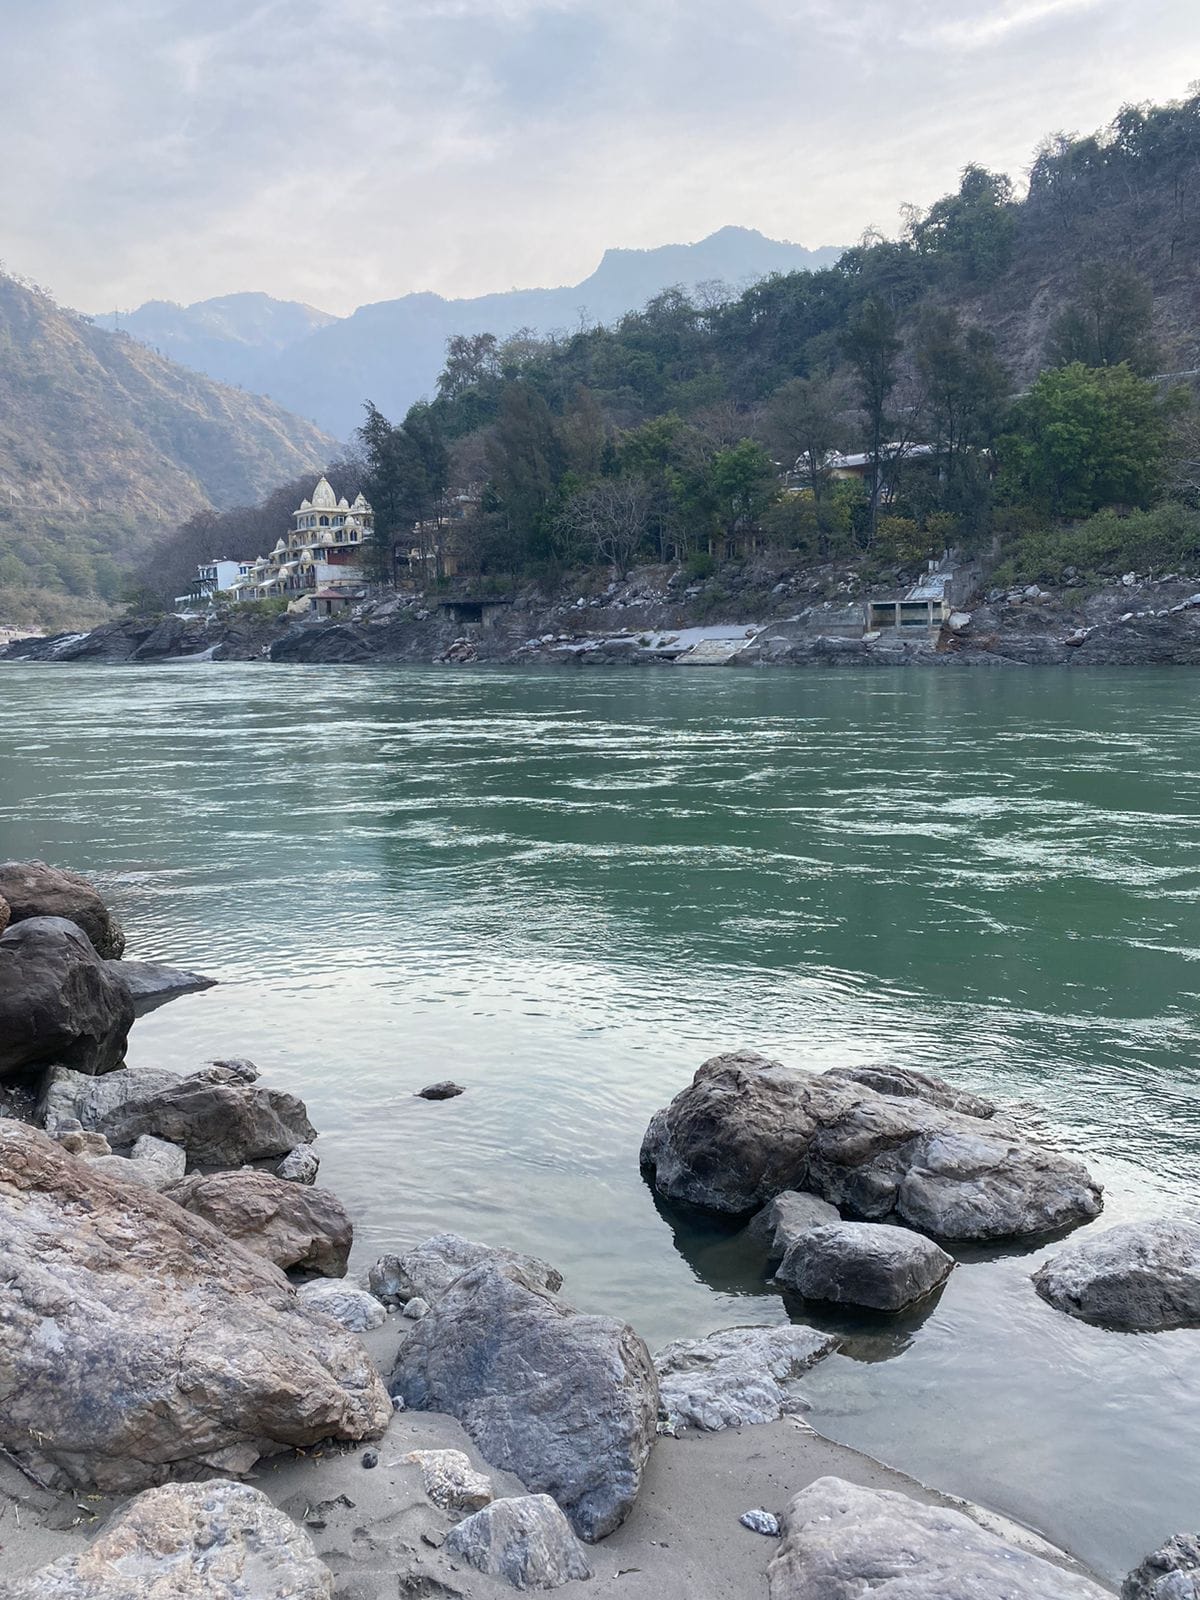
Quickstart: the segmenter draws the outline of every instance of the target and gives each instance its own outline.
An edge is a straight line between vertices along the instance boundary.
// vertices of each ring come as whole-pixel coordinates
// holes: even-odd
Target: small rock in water
[[[403,1316],[413,1320],[419,1320],[425,1317],[430,1311],[430,1304],[421,1297],[414,1297],[405,1303],[402,1309]]]
[[[320,1163],[318,1155],[311,1144],[305,1143],[296,1146],[285,1155],[275,1168],[275,1175],[284,1180],[309,1185],[315,1183]]]
[[[364,1469],[372,1469],[378,1466],[379,1459],[378,1452],[373,1449],[368,1449],[363,1454],[361,1458],[361,1464]]]
[[[739,1518],[740,1524],[753,1532],[769,1537],[778,1538],[780,1534],[780,1525],[775,1515],[759,1507],[743,1513]]]
[[[443,1100],[456,1097],[464,1093],[464,1088],[450,1080],[446,1080],[428,1086],[417,1092],[419,1097],[428,1100]]]

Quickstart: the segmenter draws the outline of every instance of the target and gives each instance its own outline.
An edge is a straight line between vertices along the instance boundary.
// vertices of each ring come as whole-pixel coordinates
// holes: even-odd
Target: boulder
[[[277,1176],[286,1181],[309,1185],[314,1183],[319,1171],[320,1159],[313,1145],[308,1143],[298,1145],[288,1152],[274,1169]]]
[[[988,1531],[961,1511],[919,1502],[904,1494],[859,1486],[834,1477],[823,1477],[810,1484],[792,1499],[783,1517],[783,1538],[768,1567],[768,1600],[855,1600],[867,1594],[876,1600],[1052,1600],[1101,1600],[1105,1593],[1098,1585]]]
[[[490,1503],[494,1497],[490,1479],[472,1467],[469,1457],[461,1451],[450,1449],[426,1449],[410,1452],[402,1460],[417,1464],[421,1469],[425,1493],[434,1505],[445,1511],[473,1512]]]
[[[387,1306],[403,1305],[413,1299],[420,1299],[429,1305],[435,1304],[463,1272],[484,1261],[493,1260],[514,1263],[534,1283],[555,1294],[562,1286],[562,1275],[544,1261],[503,1248],[484,1245],[448,1232],[433,1236],[401,1255],[386,1255],[378,1259],[368,1274],[368,1288]]]
[[[532,1492],[552,1494],[583,1539],[600,1539],[619,1525],[632,1508],[656,1432],[658,1392],[653,1365],[643,1342],[628,1325],[607,1316],[581,1314],[562,1302],[516,1262],[491,1257],[470,1268],[452,1283],[428,1315],[417,1323],[399,1350],[391,1386],[408,1408],[448,1412],[460,1420],[488,1462],[516,1474]]]
[[[1041,1297],[1067,1314],[1115,1329],[1145,1332],[1200,1324],[1200,1224],[1184,1220],[1163,1220],[1125,1223],[1076,1240],[1045,1262],[1033,1275],[1034,1286]]]
[[[815,1227],[841,1221],[840,1215],[835,1207],[813,1195],[789,1190],[778,1195],[757,1213],[747,1225],[746,1234],[749,1241],[766,1249],[769,1263],[781,1261],[795,1241]]]
[[[1120,1600],[1200,1600],[1200,1534],[1175,1535],[1161,1547],[1146,1557],[1123,1581]]]
[[[497,1500],[452,1527],[444,1543],[447,1553],[462,1560],[480,1572],[500,1578],[518,1590],[555,1588],[573,1579],[589,1579],[593,1575],[587,1556],[558,1505],[546,1494],[535,1494]]]
[[[296,1292],[300,1301],[307,1309],[331,1317],[351,1332],[362,1333],[382,1326],[387,1318],[386,1308],[367,1291],[351,1284],[329,1279],[319,1279],[301,1285]]]
[[[145,1134],[136,1141],[128,1157],[107,1153],[87,1156],[94,1169],[104,1171],[121,1180],[136,1182],[160,1192],[179,1183],[186,1171],[186,1152],[179,1147]],[[82,1138],[103,1139],[102,1135],[84,1134]],[[67,1148],[66,1140],[59,1140]]]
[[[42,861],[0,863],[0,894],[8,904],[12,925],[29,919],[64,918],[84,930],[98,956],[103,959],[120,958],[126,948],[123,931],[90,880],[76,873],[52,867]]]
[[[121,961],[108,963],[130,991],[137,1015],[142,1015],[182,994],[206,990],[216,985],[217,980],[195,972],[159,963],[147,962]]]
[[[95,952],[86,934],[73,922],[59,917],[33,917],[12,923],[0,937],[0,1077],[25,1073],[58,1061],[87,1075],[107,1073],[121,1065],[135,1009],[126,987],[112,976]]]
[[[699,1340],[675,1340],[653,1356],[660,1388],[660,1409],[671,1433],[688,1426],[707,1431],[775,1421],[793,1406],[789,1383],[837,1348],[837,1339],[802,1325],[724,1329]]]
[[[330,1191],[296,1184],[262,1171],[247,1169],[204,1174],[194,1173],[170,1190],[170,1198],[183,1208],[205,1218],[229,1238],[234,1239],[281,1268],[299,1270],[335,1278],[345,1276],[353,1237],[351,1220],[340,1202]]]
[[[902,1098],[917,1098],[940,1108],[983,1119],[994,1117],[996,1109],[995,1102],[957,1088],[944,1080],[918,1070],[889,1063],[881,1063],[868,1066],[830,1069],[823,1075],[830,1080],[862,1084],[881,1094]]]
[[[439,1082],[429,1085],[417,1092],[417,1097],[433,1101],[449,1099],[459,1096],[465,1092],[463,1087],[449,1080]]]
[[[83,1552],[62,1557],[4,1591],[13,1600],[215,1600],[327,1600],[333,1595],[333,1574],[317,1557],[309,1537],[255,1488],[225,1479],[213,1479],[203,1483],[173,1484],[145,1490],[113,1516]]]
[[[909,1229],[880,1223],[840,1222],[811,1229],[793,1244],[777,1270],[776,1283],[810,1299],[888,1311],[900,1311],[940,1287],[954,1268],[954,1259],[930,1239]]]
[[[1102,1192],[1083,1165],[1000,1124],[940,1107],[917,1095],[882,1094],[845,1076],[802,1074],[748,1051],[713,1058],[701,1066],[692,1083],[651,1120],[641,1150],[641,1164],[660,1195],[726,1213],[741,1214],[759,1208],[784,1190],[809,1190],[857,1218],[878,1221],[893,1216],[933,1236],[955,1240],[986,1240],[1037,1235],[1075,1225],[1099,1213]]]
[[[0,894],[0,935],[4,932],[8,925],[11,918],[11,909],[6,899]]]
[[[176,1475],[247,1471],[259,1456],[329,1438],[356,1440],[381,1435],[392,1413],[388,1397],[360,1342],[327,1320],[306,1313],[281,1271],[151,1189],[113,1179],[27,1125],[0,1120],[0,1237],[5,1238],[5,1271],[0,1276],[0,1445],[45,1479],[108,1491],[131,1491]]]
[[[128,1067],[98,1077],[57,1066],[47,1075],[38,1112],[39,1119],[48,1134],[56,1138],[79,1129],[94,1132],[102,1121],[115,1119],[115,1115],[126,1103],[139,1101],[181,1082],[180,1075],[163,1068]]]

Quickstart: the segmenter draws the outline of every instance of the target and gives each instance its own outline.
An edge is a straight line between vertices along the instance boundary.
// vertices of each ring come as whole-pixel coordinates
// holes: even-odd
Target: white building
[[[304,499],[292,518],[292,526],[268,555],[257,558],[231,587],[238,600],[285,598],[293,609],[315,609],[327,615],[364,596],[365,579],[361,563],[362,548],[374,537],[374,510],[360,492],[352,503],[344,497],[339,501],[327,480],[321,477],[310,499]]]
[[[208,599],[217,593],[231,591],[240,579],[244,579],[251,571],[251,563],[227,558],[215,558],[198,566],[197,575],[186,594],[174,598],[176,607],[182,609]]]

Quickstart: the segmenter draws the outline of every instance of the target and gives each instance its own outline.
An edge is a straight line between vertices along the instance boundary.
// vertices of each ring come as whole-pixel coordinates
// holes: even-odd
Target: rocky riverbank
[[[502,592],[459,583],[422,593],[394,593],[360,605],[345,619],[260,618],[221,609],[207,616],[130,617],[84,633],[16,641],[0,651],[0,661],[126,663],[206,660],[359,665],[412,663],[659,667],[677,665],[867,667],[1195,665],[1200,662],[1200,575],[1124,575],[1099,582],[999,590],[980,583],[936,636],[901,637],[893,633],[863,634],[864,600],[882,590],[852,566],[790,571],[760,559],[693,583],[676,567],[645,568],[605,585],[587,579],[584,593],[551,591],[533,584]],[[887,593],[900,592],[917,574],[887,574]]]
[[[629,1323],[572,1307],[569,1268],[447,1233],[414,1241],[397,1217],[395,1249],[351,1281],[352,1218],[319,1179],[319,1138],[304,1105],[243,1060],[212,1061],[187,1074],[123,1064],[139,984],[150,969],[170,993],[168,969],[141,963],[126,983],[125,935],[88,880],[38,863],[0,864],[0,1231],[6,1243],[0,1307],[0,1553],[11,1596],[233,1600],[285,1597],[486,1596],[557,1586],[641,1600],[818,1600],[891,1591],[891,1573],[911,1600],[1092,1600],[1108,1591],[1036,1537],[819,1438],[803,1423],[797,1385],[838,1343],[801,1320],[680,1340],[653,1355]],[[1101,1211],[1102,1193],[1083,1165],[989,1102],[902,1067],[804,1073],[745,1051],[709,1060],[646,1130],[641,1165],[662,1202],[746,1220],[739,1248],[794,1306],[845,1303],[880,1318],[936,1295],[955,1266],[951,1240],[1011,1247],[1086,1225]],[[1129,1330],[1200,1324],[1200,1227],[1170,1220],[1082,1234],[1064,1243],[1028,1286],[1064,1312]],[[1126,1600],[1182,1600],[1200,1593],[1200,1548],[1186,1535],[1157,1552],[1126,1584]]]

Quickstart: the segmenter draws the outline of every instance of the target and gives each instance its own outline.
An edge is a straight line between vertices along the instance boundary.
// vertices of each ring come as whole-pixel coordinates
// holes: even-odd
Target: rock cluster
[[[17,862],[0,862],[0,895],[7,904],[10,924],[16,925],[28,919],[49,917],[66,919],[82,929],[100,959],[119,959],[125,950],[125,937],[120,925],[90,881],[79,874],[52,867],[41,861]]]

